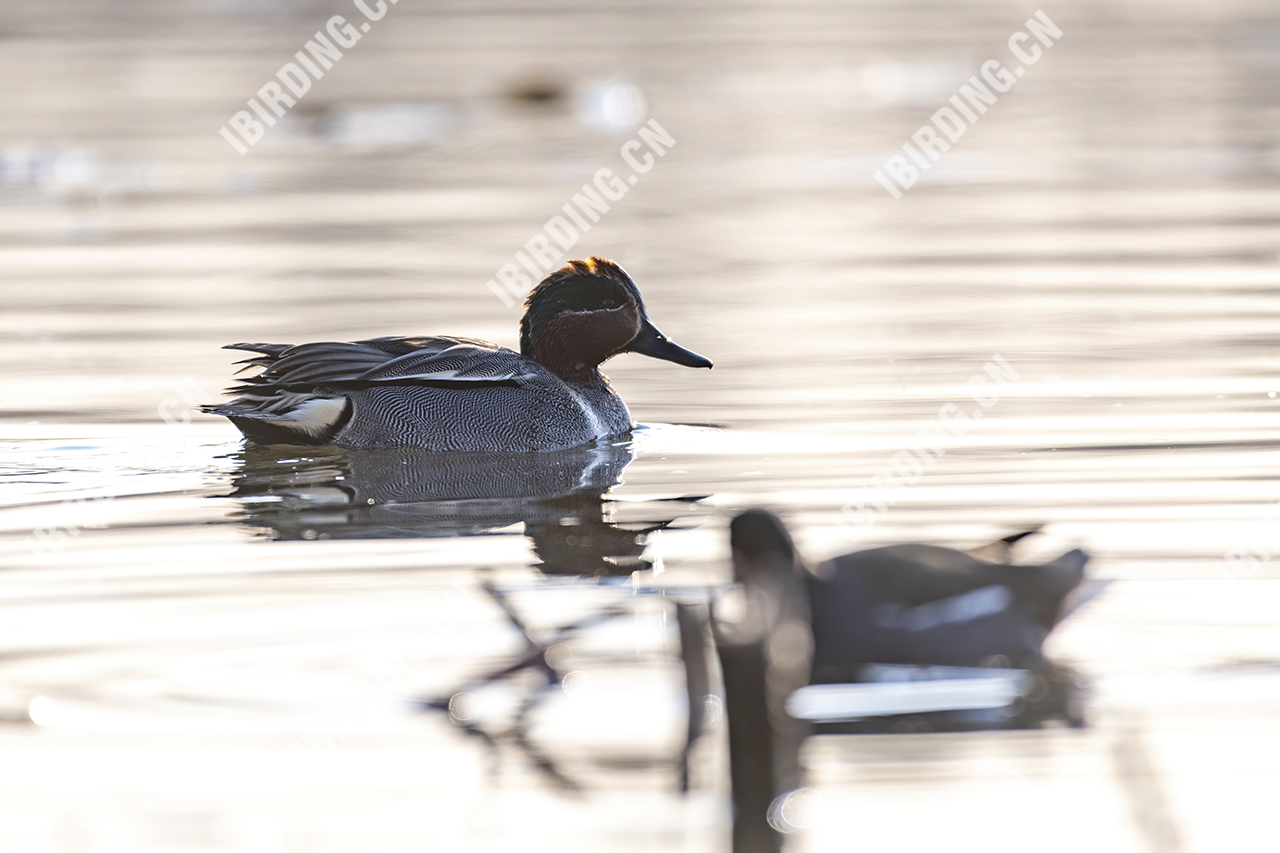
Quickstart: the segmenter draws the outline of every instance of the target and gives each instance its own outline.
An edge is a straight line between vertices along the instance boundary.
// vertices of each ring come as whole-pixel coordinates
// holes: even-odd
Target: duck
[[[236,397],[223,404],[204,406],[204,412],[227,417],[249,441],[261,444],[334,445],[357,449],[412,447],[437,451],[533,452],[562,450],[628,434],[635,426],[626,405],[599,369],[612,356],[631,352],[693,368],[712,368],[712,361],[671,341],[652,323],[639,290],[631,276],[612,260],[592,256],[572,260],[540,281],[528,294],[520,327],[520,352],[472,337],[377,337],[362,341],[291,344],[239,343],[223,347],[255,354],[238,363],[261,371],[227,390]]]
[[[800,557],[784,523],[768,510],[754,509],[739,514],[729,525],[734,577],[769,623],[785,617],[804,620],[811,632],[810,678],[813,683],[857,681],[860,670],[870,664],[1017,668],[1039,672],[1049,667],[1042,650],[1046,639],[1065,615],[1068,598],[1083,583],[1088,554],[1077,548],[1043,564],[1021,565],[1007,561],[1009,546],[1034,531],[1019,533],[972,552],[917,542],[844,553],[811,566]]]
[[[1015,565],[1008,561],[1012,544],[1034,531],[1015,534],[972,552],[914,543],[851,552],[811,565],[802,559],[784,523],[768,509],[749,509],[730,522],[730,546],[734,585],[712,601],[709,617],[720,665],[727,721],[734,850],[783,850],[783,834],[799,828],[786,816],[791,804],[810,796],[800,755],[804,740],[813,732],[932,730],[937,721],[898,720],[887,729],[859,726],[864,714],[830,718],[807,713],[792,700],[813,686],[859,682],[873,665],[904,665],[918,667],[1016,667],[1043,673],[1053,670],[1043,656],[1043,642],[1063,616],[1069,594],[1082,584],[1087,555],[1077,549],[1041,565]],[[1006,721],[1006,727],[1033,723],[1030,713]],[[1044,700],[1052,694],[1045,675],[1032,676],[1044,686]]]

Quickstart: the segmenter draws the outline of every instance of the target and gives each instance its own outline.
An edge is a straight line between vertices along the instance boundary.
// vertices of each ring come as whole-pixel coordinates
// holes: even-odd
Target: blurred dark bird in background
[[[959,700],[955,708],[968,711],[990,708],[1004,725],[1033,724],[1040,718],[999,708],[1006,700],[972,703],[965,686],[1027,685],[1015,702],[1060,700],[1060,713],[1074,723],[1080,715],[1050,685],[1063,679],[1043,654],[1043,643],[1067,610],[1068,596],[1082,584],[1087,554],[1075,549],[1043,565],[1010,565],[1012,545],[1036,530],[1017,533],[970,552],[916,543],[849,553],[810,567],[802,560],[784,524],[768,510],[748,510],[729,525],[735,588],[712,607],[712,624],[723,673],[729,733],[735,853],[781,851],[789,799],[804,795],[798,751],[811,726],[895,715],[912,732],[915,718],[937,719],[910,711],[945,711],[947,693]],[[887,669],[898,680],[924,686],[927,700],[896,712],[865,702],[879,685],[877,675]],[[792,697],[841,684],[858,684],[833,715],[798,713]],[[980,676],[1013,667],[1021,671],[1005,679]],[[910,684],[895,684],[894,692],[909,699]],[[851,731],[885,730],[863,727]]]

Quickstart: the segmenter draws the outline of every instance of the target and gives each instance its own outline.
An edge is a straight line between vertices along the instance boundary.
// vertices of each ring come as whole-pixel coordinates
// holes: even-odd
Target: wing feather
[[[532,375],[526,360],[514,351],[474,338],[442,337],[378,338],[354,342],[321,342],[296,345],[238,344],[227,347],[259,353],[257,357],[240,362],[249,368],[261,367],[261,373],[241,380],[241,384],[231,389],[233,393],[256,395],[381,384],[517,382]]]

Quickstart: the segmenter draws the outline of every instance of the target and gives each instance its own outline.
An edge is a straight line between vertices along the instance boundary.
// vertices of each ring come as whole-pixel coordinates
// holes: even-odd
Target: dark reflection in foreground
[[[417,449],[355,450],[336,447],[245,446],[230,494],[243,504],[243,522],[281,540],[427,538],[488,534],[522,522],[545,574],[595,577],[624,576],[652,566],[642,555],[649,535],[689,513],[658,513],[661,517],[625,524],[612,520],[613,502],[609,495],[634,457],[629,442],[546,453],[440,453]],[[639,599],[631,586],[615,601],[553,630],[531,632],[509,595],[481,571],[482,587],[526,643],[522,653],[439,697],[419,701],[424,710],[446,712],[453,723],[491,747],[495,763],[500,745],[509,742],[558,788],[574,792],[582,787],[532,735],[529,720],[542,703],[561,687],[568,672],[555,655],[593,627],[636,612]],[[689,753],[703,726],[705,698],[712,692],[708,673],[705,622],[693,604],[671,602],[681,637],[680,652],[686,677],[690,713],[687,736],[679,755],[656,757],[658,763],[674,760],[682,790],[689,785]],[[511,719],[496,724],[471,710],[474,693],[501,682],[511,682],[519,699]],[[698,497],[663,500],[658,505],[677,508],[699,501]],[[543,578],[537,585],[556,583]]]
[[[495,771],[501,742],[507,741],[524,754],[538,771],[559,788],[566,791],[581,791],[582,785],[562,770],[557,760],[531,737],[529,721],[533,713],[555,690],[563,688],[570,673],[565,665],[565,653],[586,631],[618,617],[636,614],[637,597],[622,598],[574,621],[537,632],[531,631],[508,593],[486,578],[482,586],[524,640],[524,651],[488,672],[477,675],[445,695],[419,703],[423,709],[445,712],[453,724],[486,744],[492,758],[491,772]],[[709,709],[719,705],[712,695],[712,677],[708,664],[710,657],[710,636],[707,629],[706,608],[701,603],[663,598],[675,617],[679,635],[678,654],[684,675],[687,724],[683,744],[673,762],[678,772],[679,790],[687,792],[690,786],[690,760],[692,751],[708,720]],[[532,687],[526,682],[515,713],[503,724],[495,728],[480,711],[474,693],[500,682],[516,680],[522,674],[534,675]],[[654,762],[660,764],[672,756],[658,756]]]
[[[338,447],[246,446],[239,456],[241,464],[234,477],[232,496],[242,501],[244,524],[265,530],[279,540],[425,538],[489,534],[522,522],[540,562],[539,568],[547,574],[617,576],[650,567],[643,555],[647,534],[670,524],[677,515],[624,524],[612,521],[609,494],[634,456],[628,442],[541,453],[440,453],[411,448],[356,450]]]

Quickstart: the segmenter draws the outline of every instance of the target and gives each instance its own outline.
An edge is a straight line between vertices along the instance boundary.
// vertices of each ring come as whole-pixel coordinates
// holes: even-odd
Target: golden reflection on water
[[[894,203],[869,176],[1032,11],[994,3],[931,7],[558,8],[537,15],[402,4],[245,158],[232,153],[215,130],[333,9],[312,4],[136,4],[15,6],[0,39],[6,121],[0,129],[0,255],[4,270],[0,629],[0,719],[38,718],[41,727],[1,724],[0,849],[9,850],[175,849],[290,850],[551,847],[559,849],[717,849],[726,829],[718,739],[704,739],[689,798],[674,795],[672,759],[684,722],[671,622],[644,608],[579,641],[579,687],[540,707],[532,736],[590,783],[582,800],[560,796],[510,748],[499,763],[447,721],[413,706],[520,652],[520,640],[477,586],[475,569],[490,566],[543,629],[632,594],[632,579],[678,591],[724,580],[724,522],[738,508],[765,503],[785,513],[809,554],[853,548],[839,509],[948,402],[973,409],[965,382],[998,352],[1020,377],[860,541],[972,544],[1032,522],[1048,525],[1034,553],[1088,547],[1096,574],[1121,580],[1056,635],[1053,648],[1094,680],[1091,730],[814,739],[808,753],[824,814],[797,849],[892,848],[1178,850],[1265,849],[1263,794],[1275,787],[1280,574],[1270,558],[1224,572],[1219,561],[1235,548],[1274,554],[1280,414],[1275,327],[1280,310],[1280,142],[1270,81],[1280,50],[1280,19],[1265,4],[1047,9],[1065,38],[951,150],[939,171]],[[363,460],[317,451],[270,474],[225,423],[186,410],[215,397],[230,371],[220,344],[452,332],[514,345],[517,319],[483,284],[625,140],[599,121],[603,91],[631,84],[678,143],[573,249],[616,258],[635,276],[661,329],[717,363],[703,373],[629,356],[607,368],[643,429],[619,459],[570,465],[550,500],[469,488],[463,502],[372,474]],[[601,580],[543,585],[537,566],[588,566]]]

